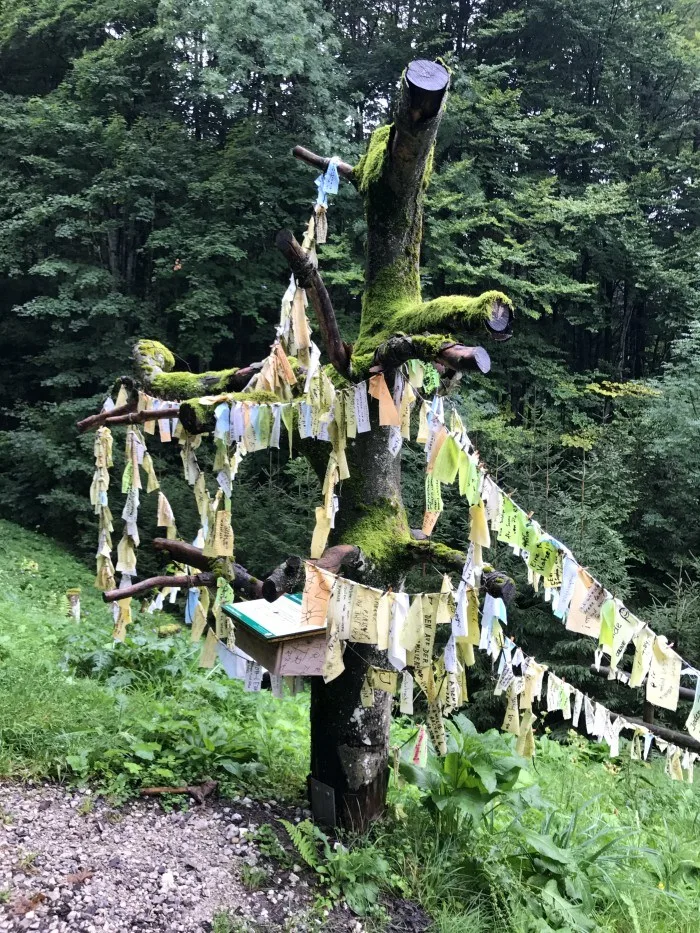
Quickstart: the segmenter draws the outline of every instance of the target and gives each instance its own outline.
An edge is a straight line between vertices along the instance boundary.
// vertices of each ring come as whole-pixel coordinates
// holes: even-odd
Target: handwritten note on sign
[[[323,671],[326,649],[326,638],[322,635],[306,638],[296,639],[283,644],[278,674],[289,676],[320,676]]]
[[[381,595],[379,591],[360,586],[356,588],[351,620],[351,633],[350,640],[357,643],[372,644],[377,644],[377,612],[379,600]]]

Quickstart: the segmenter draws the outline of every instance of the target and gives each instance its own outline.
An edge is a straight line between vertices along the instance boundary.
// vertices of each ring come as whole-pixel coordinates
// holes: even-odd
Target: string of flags
[[[594,662],[599,667],[604,653],[610,656],[610,679],[616,679],[634,688],[644,684],[647,702],[672,711],[677,709],[681,676],[694,676],[696,680],[695,700],[685,726],[692,737],[700,741],[700,672],[683,660],[663,636],[657,634],[580,565],[568,547],[550,535],[506,493],[502,490],[483,467],[458,414],[452,409],[450,427],[446,427],[443,400],[437,396],[430,402],[423,399],[417,441],[425,443],[426,465],[426,504],[423,531],[431,534],[442,510],[441,485],[458,481],[460,494],[468,500],[470,515],[469,539],[480,563],[482,550],[491,547],[494,540],[507,544],[526,564],[529,582],[537,594],[542,587],[545,600],[569,631],[598,639]],[[620,664],[629,645],[635,650],[631,674],[621,670]]]
[[[496,667],[495,696],[505,695],[506,707],[501,729],[516,735],[516,751],[528,758],[534,754],[534,704],[543,703],[546,712],[558,711],[577,729],[583,712],[587,733],[608,744],[610,757],[618,757],[622,730],[631,731],[630,756],[647,759],[653,741],[667,756],[666,770],[673,779],[692,781],[697,754],[668,743],[642,725],[616,715],[525,653],[504,633],[508,615],[503,600],[487,593],[480,606],[479,585],[482,569],[471,545],[456,594],[446,574],[440,593],[409,593],[378,590],[321,569],[307,562],[301,614],[309,626],[326,625],[327,636],[323,678],[328,683],[344,671],[343,654],[351,643],[370,644],[387,652],[388,668],[369,667],[361,695],[363,705],[373,706],[375,689],[398,695],[400,713],[413,714],[415,688],[424,694],[428,704],[427,727],[438,755],[447,753],[443,716],[467,702],[466,668],[475,665],[474,647],[488,653]],[[437,660],[433,653],[441,624],[451,626]]]
[[[162,443],[178,440],[185,478],[193,489],[201,526],[194,543],[208,556],[232,559],[234,550],[231,510],[232,485],[243,458],[251,452],[280,447],[283,425],[292,455],[295,425],[301,440],[327,441],[331,447],[310,550],[312,559],[322,556],[339,507],[338,484],[350,476],[345,452],[348,442],[371,429],[369,398],[377,402],[379,426],[386,428],[390,453],[398,457],[405,440],[411,440],[411,415],[420,401],[416,441],[424,446],[426,459],[424,533],[430,537],[443,510],[442,485],[456,483],[470,510],[469,551],[456,594],[447,575],[439,593],[415,594],[376,590],[307,565],[301,612],[310,625],[326,623],[327,639],[323,676],[327,682],[342,674],[344,652],[349,643],[372,644],[387,652],[388,669],[370,668],[361,694],[364,705],[373,705],[375,689],[398,694],[401,713],[412,714],[416,686],[428,701],[427,725],[437,752],[446,751],[443,714],[467,702],[466,668],[473,665],[475,646],[498,662],[496,694],[507,698],[503,728],[517,736],[517,749],[527,756],[534,752],[534,703],[540,702],[546,676],[546,711],[558,710],[577,727],[583,711],[588,732],[608,742],[611,755],[618,755],[620,731],[632,730],[631,755],[646,758],[653,740],[667,755],[667,769],[672,778],[691,780],[696,754],[682,751],[596,703],[523,652],[504,633],[508,615],[503,601],[487,594],[481,607],[478,594],[484,551],[497,539],[523,558],[535,593],[539,591],[568,630],[598,638],[597,665],[604,652],[610,655],[610,675],[635,687],[645,683],[648,701],[675,711],[681,675],[697,676],[694,704],[685,727],[700,741],[700,674],[608,591],[583,568],[564,544],[547,534],[485,471],[457,412],[452,408],[447,426],[443,398],[424,399],[419,390],[434,391],[438,377],[432,366],[413,359],[395,371],[391,389],[383,372],[348,387],[336,389],[320,365],[320,350],[313,340],[306,293],[292,277],[282,299],[280,319],[271,352],[245,389],[274,393],[278,402],[245,402],[226,393],[198,399],[213,408],[217,492],[211,497],[196,455],[203,437],[188,435],[178,418],[168,416],[127,427],[122,492],[126,497],[116,567],[112,562],[113,521],[108,502],[113,439],[108,427],[99,427],[94,441],[95,469],[89,497],[99,521],[96,586],[105,589],[130,586],[135,574],[139,539],[137,524],[144,471],[147,494],[158,491],[157,523],[172,540],[179,536],[172,509],[160,486],[143,436],[158,433]],[[230,585],[220,576],[213,604],[207,586],[187,591],[185,617],[195,643],[206,633],[199,664],[211,668],[217,656],[230,666],[236,650],[233,624],[221,610],[234,597]],[[328,195],[338,192],[337,160],[316,181],[318,196],[303,239],[303,249],[315,264],[315,245],[326,242]],[[116,601],[114,638],[123,639],[131,619],[131,598]],[[174,404],[139,392],[138,410],[158,411]],[[246,689],[260,689],[261,667],[248,659],[245,670]],[[178,587],[164,588],[148,607],[152,612],[177,599]],[[437,661],[433,657],[438,626],[451,623],[451,631]],[[636,648],[630,676],[618,667],[629,644]],[[115,402],[106,400],[104,412],[127,402],[123,385]],[[206,630],[210,610],[216,627]],[[281,678],[272,692],[282,694]]]

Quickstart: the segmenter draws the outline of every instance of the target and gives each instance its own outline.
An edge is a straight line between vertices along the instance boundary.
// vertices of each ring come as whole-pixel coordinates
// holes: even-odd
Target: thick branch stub
[[[302,146],[295,146],[292,151],[293,155],[298,159],[324,172],[328,169],[331,159],[316,154]],[[351,183],[355,184],[354,167],[343,161],[337,160],[336,164],[339,175],[345,178]]]
[[[355,573],[361,573],[365,569],[366,561],[364,554],[358,546],[346,544],[339,544],[326,549],[321,557],[311,561],[320,569],[337,574],[343,569]]]
[[[263,579],[262,595],[267,601],[272,602],[282,594],[292,592],[301,586],[303,562],[300,557],[294,555],[289,557]]]
[[[494,598],[502,598],[506,604],[511,603],[517,594],[517,590],[514,580],[506,574],[497,570],[485,571],[482,576],[482,587]]]
[[[509,339],[512,335],[511,327],[513,318],[513,311],[511,305],[497,299],[493,304],[490,316],[486,322],[486,326],[495,340],[502,341]]]
[[[287,230],[279,231],[276,240],[276,246],[286,258],[299,286],[306,289],[317,319],[323,343],[331,363],[341,375],[348,376],[350,361],[350,348],[342,339],[330,297],[319,273],[291,232]]]
[[[411,359],[441,363],[448,369],[458,372],[476,368],[483,373],[489,373],[491,366],[490,356],[483,347],[470,347],[458,344],[448,338],[435,335],[395,335],[382,344],[376,351],[370,372],[377,372],[391,370]]]

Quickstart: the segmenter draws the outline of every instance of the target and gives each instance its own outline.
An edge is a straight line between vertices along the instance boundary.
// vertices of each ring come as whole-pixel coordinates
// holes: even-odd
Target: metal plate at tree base
[[[309,781],[309,785],[311,801],[311,807],[314,820],[319,824],[333,828],[336,824],[335,792],[333,788],[310,776]]]

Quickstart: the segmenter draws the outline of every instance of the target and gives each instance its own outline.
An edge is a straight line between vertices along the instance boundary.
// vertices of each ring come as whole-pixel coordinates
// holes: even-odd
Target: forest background
[[[531,0],[527,2],[270,0],[1,0],[0,5],[0,515],[64,541],[88,561],[97,536],[87,494],[92,473],[92,437],[77,435],[75,420],[98,410],[113,379],[130,370],[130,348],[137,337],[160,338],[194,371],[250,363],[266,356],[289,272],[272,244],[279,228],[302,231],[315,196],[313,173],[290,156],[294,144],[356,162],[372,129],[389,115],[401,71],[412,58],[441,56],[452,69],[452,92],[438,141],[427,204],[423,262],[424,296],[502,289],[516,302],[515,337],[491,348],[492,373],[465,378],[456,401],[483,459],[502,486],[634,610],[671,637],[685,656],[700,662],[700,466],[697,455],[700,396],[700,4],[686,0]],[[237,559],[260,573],[289,553],[308,553],[317,483],[305,464],[275,451],[246,458],[233,500]],[[607,705],[638,713],[631,692],[618,693],[589,673],[593,645],[569,636],[538,597],[522,586],[509,618],[518,643],[592,694],[604,690]],[[346,186],[331,204],[329,243],[319,251],[321,267],[346,335],[358,327],[365,227],[359,198]],[[168,476],[166,492],[186,538],[196,534],[190,491],[174,467],[178,451],[154,445],[156,470]],[[458,546],[466,541],[468,511],[449,495],[435,537]],[[416,520],[423,510],[419,452],[406,450],[406,501]],[[496,719],[490,688],[477,693],[476,716]],[[523,580],[503,544],[491,559]],[[139,559],[142,574],[156,567],[145,546]],[[146,501],[144,528],[156,526]]]

